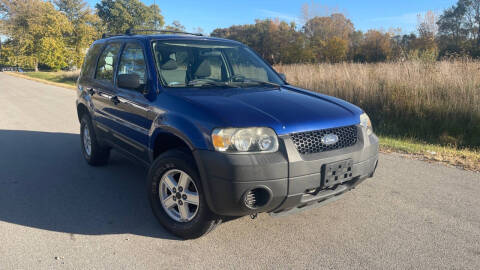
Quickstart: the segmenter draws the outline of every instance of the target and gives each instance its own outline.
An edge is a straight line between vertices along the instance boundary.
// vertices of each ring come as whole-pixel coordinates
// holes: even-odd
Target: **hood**
[[[251,88],[209,89],[187,89],[171,91],[171,93],[201,107],[220,121],[219,127],[269,127],[275,130],[278,135],[353,125],[359,123],[359,115],[363,112],[359,108],[343,100],[297,88],[289,86],[285,86],[278,89],[265,87]]]

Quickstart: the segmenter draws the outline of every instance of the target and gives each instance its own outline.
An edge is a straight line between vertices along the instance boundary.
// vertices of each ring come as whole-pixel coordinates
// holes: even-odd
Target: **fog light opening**
[[[267,189],[263,188],[255,188],[245,193],[244,198],[244,203],[247,208],[252,209],[257,209],[262,207],[266,205],[270,201],[271,195],[269,191]]]

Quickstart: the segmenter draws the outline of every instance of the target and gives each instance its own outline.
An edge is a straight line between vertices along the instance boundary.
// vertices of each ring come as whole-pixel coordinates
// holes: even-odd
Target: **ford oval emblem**
[[[332,145],[338,142],[339,141],[339,137],[335,134],[326,134],[321,138],[321,142],[326,145]]]

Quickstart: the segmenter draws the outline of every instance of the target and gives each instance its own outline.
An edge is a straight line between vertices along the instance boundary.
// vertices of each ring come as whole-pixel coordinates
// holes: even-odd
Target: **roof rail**
[[[203,34],[199,33],[191,33],[182,31],[170,30],[164,30],[146,29],[133,29],[129,28],[131,29],[126,30],[125,34],[128,35],[134,35],[138,33],[149,32],[161,33],[166,34],[170,33],[171,34],[182,34],[198,36],[203,36]]]
[[[111,37],[120,36],[124,36],[121,34],[115,34],[107,33],[103,33],[101,38],[103,39]]]

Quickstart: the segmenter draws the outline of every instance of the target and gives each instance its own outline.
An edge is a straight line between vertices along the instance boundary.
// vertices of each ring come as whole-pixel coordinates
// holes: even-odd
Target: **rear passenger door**
[[[147,115],[150,105],[149,101],[145,96],[150,89],[148,70],[143,46],[140,42],[130,41],[125,44],[120,57],[116,77],[115,91],[117,95],[117,108],[118,112],[115,116],[119,119],[122,124],[118,133],[113,134],[117,142],[122,148],[140,159],[148,162],[148,139],[149,129]],[[140,83],[139,87],[135,89],[123,88],[118,85],[118,77],[124,75],[134,76],[138,77]]]

